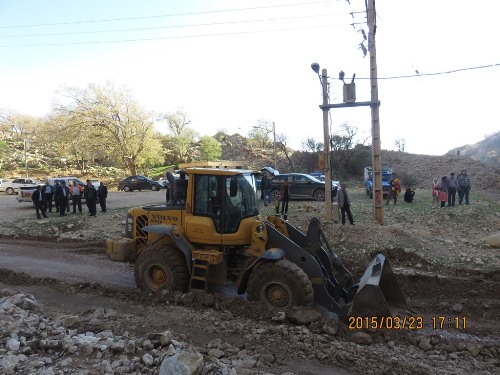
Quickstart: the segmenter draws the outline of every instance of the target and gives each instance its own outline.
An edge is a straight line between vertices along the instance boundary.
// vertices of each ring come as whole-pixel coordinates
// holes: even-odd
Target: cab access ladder
[[[192,257],[192,265],[190,285],[190,289],[202,289],[207,290],[208,286],[208,280],[207,282],[210,266],[215,265],[221,263],[223,260],[224,253],[218,250],[212,249],[199,249],[197,250],[193,250]]]

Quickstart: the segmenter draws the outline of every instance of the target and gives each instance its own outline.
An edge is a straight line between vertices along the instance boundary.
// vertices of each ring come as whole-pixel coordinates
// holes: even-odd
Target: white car
[[[4,192],[9,195],[12,195],[19,192],[19,188],[24,187],[35,187],[40,184],[42,184],[40,182],[34,179],[22,178],[15,178],[17,179],[9,180],[3,180],[1,184],[0,185],[0,192]]]

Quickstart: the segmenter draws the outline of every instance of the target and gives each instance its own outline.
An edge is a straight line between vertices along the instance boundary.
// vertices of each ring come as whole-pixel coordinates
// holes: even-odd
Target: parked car
[[[126,192],[137,190],[141,191],[142,190],[149,190],[157,191],[163,189],[163,184],[157,181],[152,180],[144,176],[138,175],[134,175],[136,176],[131,176],[127,177],[119,182],[118,186],[118,190],[122,190]]]
[[[40,182],[34,179],[22,178],[17,178],[9,181],[5,180],[0,185],[0,192],[4,191],[6,194],[10,195],[17,194],[18,193],[20,188],[23,187],[32,187],[36,188],[37,185],[41,184]]]
[[[318,179],[310,175],[301,173],[289,173],[278,175],[272,178],[272,188],[271,195],[272,199],[280,199],[280,189],[286,178],[290,186],[291,195],[290,199],[313,199],[317,201],[325,201],[325,182]],[[332,181],[332,198],[336,196],[337,191],[340,185],[339,181]]]
[[[382,188],[383,198],[385,198],[389,193],[391,186],[390,181],[393,170],[391,167],[383,166],[381,172],[382,178]],[[364,182],[366,193],[372,200],[373,197],[373,169],[370,165],[364,168]]]
[[[323,182],[325,182],[326,178],[324,173],[322,172],[312,172],[308,175],[310,175],[317,178],[318,179]],[[332,179],[332,184],[337,187],[338,190],[340,187],[340,182]]]

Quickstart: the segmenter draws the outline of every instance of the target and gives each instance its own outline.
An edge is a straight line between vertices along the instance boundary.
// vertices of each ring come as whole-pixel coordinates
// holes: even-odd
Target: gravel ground
[[[397,330],[349,329],[349,325],[334,322],[311,309],[298,309],[287,312],[271,312],[259,305],[240,298],[225,297],[218,292],[151,295],[98,283],[69,283],[47,278],[40,278],[0,268],[0,287],[6,288],[0,294],[0,369],[7,374],[167,374],[166,366],[188,366],[190,374],[499,374],[499,334],[500,303],[498,299],[499,279],[499,250],[487,240],[497,235],[500,224],[500,203],[473,191],[471,205],[432,210],[428,190],[417,190],[415,203],[384,206],[385,225],[374,224],[371,203],[363,189],[354,187],[350,189],[356,226],[323,224],[323,229],[337,253],[358,276],[375,253],[382,252],[389,258],[409,307],[408,314],[423,317],[424,327],[418,330]],[[0,195],[2,235],[17,243],[30,239],[43,239],[57,251],[71,251],[85,257],[86,241],[103,244],[104,239],[121,237],[125,213],[130,206],[163,203],[163,192],[110,192],[108,212],[93,218],[83,214],[70,214],[62,219],[54,214],[45,220],[36,220],[33,208],[28,204],[18,204],[13,197]],[[305,232],[310,217],[323,217],[325,203],[296,201],[291,203],[289,221]],[[466,318],[468,328],[433,327],[433,321],[440,318]],[[92,253],[101,263],[105,258],[103,245],[102,252]],[[263,208],[263,215],[272,214],[272,208]],[[70,243],[79,243],[78,248],[67,248]]]

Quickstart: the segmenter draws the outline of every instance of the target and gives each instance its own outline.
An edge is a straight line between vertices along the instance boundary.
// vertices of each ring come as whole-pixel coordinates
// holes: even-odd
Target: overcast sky
[[[342,102],[342,82],[335,78],[342,69],[348,81],[356,73],[357,101],[370,101],[369,58],[364,56],[359,44],[363,41],[362,29],[367,32],[365,6],[362,0],[315,1],[311,0],[194,0],[172,1],[101,0],[73,1],[51,0],[0,0],[0,108],[37,116],[47,115],[61,86],[85,87],[90,83],[104,84],[109,80],[118,87],[127,86],[142,106],[155,112],[172,112],[182,107],[192,118],[190,126],[203,135],[213,135],[219,130],[247,135],[260,118],[276,123],[276,133],[286,133],[290,147],[300,150],[302,141],[308,138],[323,142],[322,113],[318,106],[323,102],[320,81],[310,67],[314,61],[329,71],[332,103]],[[383,149],[396,149],[395,139],[406,139],[405,152],[440,155],[461,145],[475,143],[500,130],[497,110],[500,82],[500,51],[497,46],[497,25],[500,6],[499,0],[443,0],[435,1],[378,0],[376,44],[379,85],[381,141]],[[370,142],[371,119],[369,107],[331,110],[331,132],[337,134],[340,125],[346,122],[358,129],[357,139]]]

